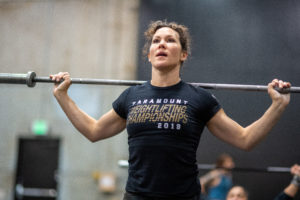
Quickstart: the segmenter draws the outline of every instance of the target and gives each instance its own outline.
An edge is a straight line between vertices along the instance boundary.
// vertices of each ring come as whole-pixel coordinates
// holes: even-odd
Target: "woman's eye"
[[[169,37],[168,42],[175,42],[175,39],[171,38],[170,39]]]
[[[159,39],[155,39],[151,42],[154,43],[159,43]]]

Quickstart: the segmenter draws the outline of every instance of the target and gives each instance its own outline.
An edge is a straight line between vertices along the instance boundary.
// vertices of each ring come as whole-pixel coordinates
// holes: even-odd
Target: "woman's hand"
[[[274,89],[276,88],[283,89],[290,88],[291,86],[292,85],[288,82],[285,82],[281,80],[275,79],[270,83],[268,85],[268,92],[274,104],[275,103],[279,103],[280,105],[287,106],[289,104],[290,100],[290,93],[281,93]]]
[[[53,92],[54,96],[56,96],[56,97],[61,94],[67,94],[67,92],[71,84],[70,74],[67,72],[59,72],[58,74],[50,75],[50,78],[54,81],[55,81]]]

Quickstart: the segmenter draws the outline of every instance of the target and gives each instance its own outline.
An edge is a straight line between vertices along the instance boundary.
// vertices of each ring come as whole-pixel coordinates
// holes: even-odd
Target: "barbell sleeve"
[[[26,74],[1,73],[0,74],[0,83],[9,84],[25,84],[29,87],[34,87],[37,82],[46,83],[52,83],[56,82],[47,77],[37,77],[35,72],[30,71]],[[261,85],[253,85],[231,84],[207,83],[189,83],[194,86],[201,87],[206,89],[225,90],[229,90],[250,91],[267,91],[269,86]],[[133,80],[126,80],[104,79],[78,78],[71,78],[72,84],[85,84],[108,85],[115,85],[126,86],[141,85],[147,81]],[[277,88],[275,89],[281,93],[300,93],[300,87],[292,87],[290,88]]]
[[[36,73],[32,71],[30,71],[26,74],[10,73],[0,73],[0,83],[11,84],[25,84],[29,87],[34,87],[36,83],[35,79],[36,75]]]

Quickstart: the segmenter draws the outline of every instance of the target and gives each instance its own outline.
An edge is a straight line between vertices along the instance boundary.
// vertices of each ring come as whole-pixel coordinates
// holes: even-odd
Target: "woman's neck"
[[[179,75],[179,69],[176,69],[169,71],[166,72],[152,68],[152,74],[151,85],[161,87],[165,87],[174,85],[181,81],[181,79]]]

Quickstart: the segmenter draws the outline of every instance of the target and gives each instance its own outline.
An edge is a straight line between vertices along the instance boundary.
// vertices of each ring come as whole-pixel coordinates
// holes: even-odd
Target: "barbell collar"
[[[37,84],[36,83],[34,80],[35,76],[36,78],[36,73],[32,71],[29,71],[27,74],[26,79],[26,83],[28,87],[33,87]]]
[[[36,77],[36,73],[32,71],[30,71],[26,74],[22,74],[14,73],[16,74],[10,73],[1,73],[0,76],[0,83],[17,84],[25,84],[29,87],[34,87],[36,83],[34,79]]]

